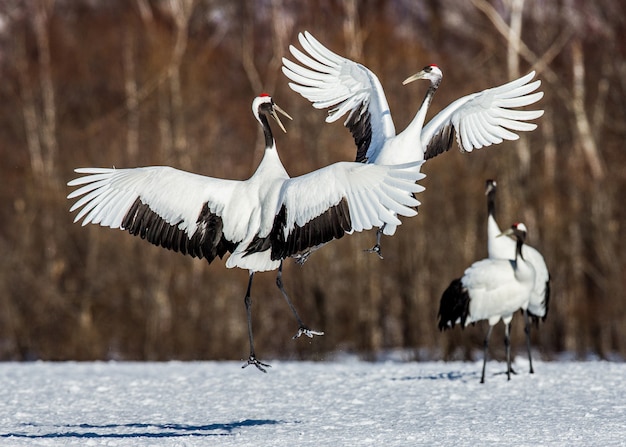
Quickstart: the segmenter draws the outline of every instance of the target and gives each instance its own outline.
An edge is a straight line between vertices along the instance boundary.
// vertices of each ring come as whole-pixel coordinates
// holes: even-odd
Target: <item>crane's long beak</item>
[[[423,70],[409,77],[402,82],[403,85],[406,85],[410,83],[420,79],[424,79],[424,75],[427,73]]]
[[[286,117],[291,120],[293,120],[293,118],[277,105],[275,104],[274,103],[272,109],[270,113],[272,117],[276,120],[282,130],[286,133],[286,130],[284,126],[280,120],[277,113],[275,112],[278,112],[282,114]]]
[[[509,228],[498,235],[496,237],[507,236],[511,236],[515,233],[514,232],[512,228]]]

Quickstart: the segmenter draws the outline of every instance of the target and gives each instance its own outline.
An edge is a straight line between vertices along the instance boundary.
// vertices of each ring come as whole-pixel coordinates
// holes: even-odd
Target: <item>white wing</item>
[[[298,34],[299,42],[308,55],[290,45],[291,53],[301,66],[283,57],[282,71],[292,82],[288,84],[293,90],[312,102],[314,107],[321,109],[332,107],[325,120],[333,123],[348,112],[348,116],[344,124],[351,132],[357,146],[357,161],[373,158],[382,147],[387,139],[395,136],[395,130],[385,95],[381,85],[375,74],[362,65],[338,55],[326,48],[309,33]]]
[[[535,317],[545,319],[548,311],[550,296],[550,275],[546,264],[544,258],[539,251],[532,247],[525,244],[522,248],[522,255],[533,267],[535,271],[535,280],[533,289],[528,306],[528,311]]]
[[[422,130],[421,139],[426,159],[431,158],[449,149],[452,141],[449,137],[452,131],[456,132],[457,142],[462,152],[467,152],[494,144],[498,144],[505,140],[515,140],[520,137],[514,132],[523,131],[531,131],[537,128],[536,124],[524,122],[543,116],[543,110],[514,110],[513,108],[527,106],[535,103],[543,97],[543,91],[530,94],[539,88],[541,81],[530,82],[535,75],[534,71],[525,76],[506,84],[463,97],[453,102],[434,117]]]
[[[210,262],[218,255],[222,256],[233,248],[242,239],[232,223],[221,217],[237,186],[241,182],[211,178],[166,167],[144,167],[130,169],[82,168],[74,170],[80,174],[89,174],[70,181],[67,186],[81,186],[68,195],[68,199],[82,197],[72,206],[70,212],[80,209],[74,221],[82,220],[82,226],[91,223],[124,230],[141,237],[156,245],[196,257],[205,258]]]
[[[305,175],[287,180],[282,188],[272,235],[273,240],[272,259],[290,256],[302,250],[342,237],[345,233],[358,232],[387,224],[396,226],[402,224],[396,215],[413,216],[418,213],[412,208],[420,204],[412,195],[425,189],[414,182],[426,177],[419,170],[422,162],[392,166],[377,165],[352,162],[340,162]]]
[[[473,290],[481,289],[488,290],[496,290],[502,286],[515,281],[514,261],[506,259],[495,259],[487,258],[475,262],[465,270],[462,280],[463,287]]]
[[[519,309],[523,304],[528,302],[528,297],[530,290],[525,289],[516,279],[512,265],[513,261],[498,259],[483,259],[472,264],[465,272],[461,280],[463,286],[468,289],[470,296],[469,313],[465,324],[487,319],[494,325],[500,318],[508,318]]]

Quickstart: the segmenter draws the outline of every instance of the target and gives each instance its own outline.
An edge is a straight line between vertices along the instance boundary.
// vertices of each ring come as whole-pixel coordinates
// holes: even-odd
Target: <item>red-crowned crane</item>
[[[356,161],[377,164],[396,164],[429,159],[451,148],[455,133],[458,146],[463,153],[508,140],[518,140],[517,131],[533,131],[537,124],[524,122],[542,117],[543,110],[515,110],[511,109],[534,104],[542,98],[543,92],[532,93],[540,87],[540,80],[530,82],[534,76],[534,71],[509,83],[465,96],[453,102],[440,112],[424,126],[426,115],[434,94],[442,79],[443,73],[436,65],[431,65],[405,80],[403,85],[422,78],[430,81],[430,86],[415,116],[406,129],[397,135],[383,88],[376,75],[365,66],[336,54],[325,47],[309,33],[298,34],[298,39],[306,54],[293,46],[289,47],[292,55],[301,65],[284,58],[282,71],[292,82],[288,85],[319,109],[331,108],[325,121],[331,123],[348,114],[344,124],[353,135],[357,148]],[[377,244],[368,251],[376,253],[382,258],[380,250],[380,233],[393,236],[397,227],[393,225],[386,225],[377,232]]]
[[[310,336],[323,334],[309,329],[303,325],[282,286],[281,275],[282,260],[316,245],[340,238],[346,233],[358,232],[385,224],[400,225],[397,215],[410,216],[417,214],[412,207],[420,203],[411,195],[424,189],[415,182],[425,177],[420,172],[420,162],[391,166],[370,166],[354,162],[337,163],[295,178],[289,177],[280,160],[268,120],[269,115],[285,130],[276,112],[284,113],[267,94],[263,94],[253,100],[252,110],[265,135],[265,150],[263,158],[253,175],[246,181],[227,180],[203,176],[164,166],[156,166],[127,169],[77,168],[76,173],[88,175],[70,181],[67,186],[81,186],[68,195],[69,199],[81,197],[69,211],[80,210],[75,219],[85,225],[91,223],[127,231],[158,246],[212,262],[216,257],[231,253],[226,263],[227,268],[237,267],[249,270],[249,280],[244,300],[247,314],[250,354],[246,366],[252,364],[265,373],[264,365],[255,356],[251,322],[251,286],[254,273],[278,269],[277,284],[291,308],[300,326],[297,336],[303,333]]]
[[[513,235],[516,240],[512,259],[497,259],[487,258],[476,262],[466,269],[463,276],[452,281],[443,294],[440,302],[438,327],[442,331],[454,327],[458,322],[464,329],[468,324],[483,320],[488,320],[489,328],[484,341],[484,357],[481,380],[484,384],[489,340],[493,328],[501,319],[505,325],[505,343],[508,381],[512,371],[510,353],[510,323],[515,312],[521,309],[526,310],[533,289],[535,274],[533,266],[524,259],[522,248],[528,231],[523,223],[517,223],[500,235]]]
[[[535,271],[534,285],[527,308],[524,312],[526,341],[529,363],[529,373],[534,373],[531,355],[530,341],[531,321],[537,325],[540,319],[545,322],[549,308],[550,292],[550,275],[543,256],[534,248],[524,243],[522,250],[523,258],[532,265]],[[487,208],[488,212],[487,226],[488,246],[488,257],[496,259],[511,259],[514,252],[515,242],[509,238],[498,237],[501,232],[495,217],[495,200],[497,185],[496,180],[488,179],[486,183]]]

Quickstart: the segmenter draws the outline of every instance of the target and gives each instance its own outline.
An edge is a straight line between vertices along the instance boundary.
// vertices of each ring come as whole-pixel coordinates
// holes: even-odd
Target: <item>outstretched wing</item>
[[[412,195],[425,189],[415,182],[422,179],[426,176],[419,172],[422,161],[404,165],[389,166],[348,162],[340,162],[299,177],[293,178],[285,182],[282,188],[275,221],[272,231],[272,259],[285,258],[308,248],[340,238],[346,233],[358,232],[387,224],[396,226],[402,224],[396,215],[413,216],[418,213],[412,208],[420,204]]]
[[[421,135],[421,140],[424,146],[424,159],[428,159],[448,150],[452,144],[451,132],[456,132],[457,142],[462,152],[467,152],[494,144],[498,144],[505,140],[515,140],[520,137],[514,132],[525,131],[531,131],[537,128],[536,124],[525,122],[543,116],[543,110],[516,110],[515,108],[527,106],[535,103],[543,97],[543,92],[531,93],[539,88],[541,81],[530,82],[535,75],[534,71],[527,75],[503,85],[466,96],[453,102],[434,117],[423,129]]]
[[[186,172],[167,167],[144,167],[129,169],[81,168],[74,171],[80,174],[89,174],[70,181],[67,185],[80,187],[68,195],[68,199],[81,198],[71,207],[70,211],[80,210],[74,221],[82,220],[82,226],[90,223],[126,230],[156,245],[198,258],[206,258],[209,263],[217,256],[221,257],[227,252],[232,250],[241,239],[231,224],[223,219],[223,212],[238,182],[207,177]]]
[[[387,139],[395,136],[395,130],[385,95],[381,85],[375,74],[362,65],[336,54],[325,47],[309,33],[305,32],[298,35],[299,41],[306,54],[291,45],[289,50],[301,66],[283,57],[282,71],[293,82],[289,83],[290,88],[312,102],[314,107],[319,109],[330,108],[326,121],[330,123],[337,120],[348,112],[348,116],[344,124],[351,132],[357,146],[357,156],[356,161],[360,162],[375,156]]]

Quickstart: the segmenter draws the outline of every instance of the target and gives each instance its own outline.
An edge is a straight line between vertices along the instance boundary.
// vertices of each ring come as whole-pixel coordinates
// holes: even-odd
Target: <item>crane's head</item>
[[[253,113],[258,121],[261,114],[265,114],[271,116],[278,124],[282,130],[286,133],[286,129],[280,120],[276,111],[282,114],[289,119],[292,120],[292,118],[285,111],[275,104],[271,96],[266,93],[262,93],[261,95],[257,96],[254,100],[252,104],[252,109]]]
[[[489,195],[492,191],[495,192],[496,190],[497,185],[496,181],[492,179],[488,179],[487,181],[486,179],[485,191],[485,195]]]
[[[527,234],[527,228],[524,223],[514,223],[510,228],[503,232],[497,236],[509,236],[513,237],[517,239],[523,243],[525,241]]]
[[[441,81],[443,74],[441,70],[438,66],[433,64],[425,67],[419,72],[409,77],[403,81],[403,85],[407,84],[420,79],[425,79],[430,81],[434,85],[438,85]]]

